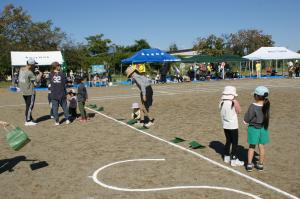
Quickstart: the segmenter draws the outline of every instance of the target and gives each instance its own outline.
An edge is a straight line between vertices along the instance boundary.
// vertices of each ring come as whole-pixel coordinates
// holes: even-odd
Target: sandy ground
[[[121,86],[106,88],[88,88],[90,98],[88,103],[94,103],[105,108],[103,112],[97,113],[88,123],[82,124],[76,121],[69,125],[63,123],[59,126],[54,126],[54,121],[48,117],[49,109],[47,102],[47,91],[38,91],[33,115],[40,123],[34,127],[24,127],[24,106],[22,96],[18,93],[13,93],[4,88],[0,89],[0,118],[22,128],[29,136],[32,141],[19,151],[12,151],[5,141],[5,131],[1,129],[2,139],[0,139],[0,198],[7,199],[33,199],[37,198],[72,199],[127,199],[155,198],[159,199],[230,198],[253,198],[242,194],[217,188],[225,187],[253,194],[262,198],[272,199],[300,197],[300,157],[299,153],[300,141],[299,131],[300,123],[299,109],[300,101],[300,80],[277,79],[271,80],[248,80],[216,81],[197,83],[154,85],[154,103],[151,111],[156,123],[148,130],[138,131],[125,125],[126,121],[130,119],[130,107],[133,102],[139,102],[139,93],[135,87]],[[256,86],[264,85],[270,88],[271,112],[270,128],[271,138],[271,143],[267,145],[265,168],[263,172],[254,171],[248,174],[244,167],[233,168],[223,162],[221,156],[225,140],[220,120],[218,108],[218,100],[225,85],[233,85],[237,87],[242,113],[239,117],[240,122],[239,137],[239,154],[241,159],[246,160],[247,146],[246,128],[242,123],[243,116],[249,105],[253,100],[251,94]],[[143,191],[112,190],[115,187],[133,189],[164,188],[178,186],[210,186],[215,189],[179,189],[147,192]],[[96,175],[97,180],[113,187],[103,187],[96,183],[91,177],[96,170],[108,164],[124,160],[143,159],[153,159],[164,158],[164,161],[139,161],[125,162],[108,167]],[[194,139],[207,147],[203,149],[190,149],[188,143]],[[182,147],[175,147],[167,142],[177,136],[183,138],[187,141],[175,145]],[[30,164],[46,161],[48,166],[31,171]],[[210,159],[205,160],[201,155]],[[88,113],[94,113],[91,109]]]

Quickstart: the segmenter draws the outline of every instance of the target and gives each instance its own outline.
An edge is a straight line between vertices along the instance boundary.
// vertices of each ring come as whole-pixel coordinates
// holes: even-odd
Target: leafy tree
[[[177,45],[175,44],[177,43],[172,43],[169,47],[169,51],[172,52],[179,50],[178,49]]]
[[[213,34],[212,34],[205,38],[198,38],[196,43],[193,48],[198,52],[203,54],[214,55],[220,55],[224,53],[224,48],[225,46],[224,39],[220,37],[218,37]]]
[[[108,49],[109,49],[109,45],[111,42],[111,40],[109,39],[103,39],[104,34],[98,34],[94,36],[90,36],[85,39],[88,41],[88,49],[90,52],[92,56],[98,55],[102,53],[107,53]]]
[[[234,54],[237,54],[242,56],[253,52],[259,48],[264,46],[266,47],[273,46],[275,42],[272,40],[272,36],[263,34],[263,31],[254,29],[251,29],[247,30],[241,30],[236,33],[230,34],[229,37],[231,48]]]
[[[10,51],[24,51],[47,50],[56,50],[62,43],[66,37],[64,33],[60,29],[56,27],[52,27],[53,23],[49,20],[45,22],[41,22],[35,23],[31,20],[31,16],[24,11],[22,7],[15,7],[11,4],[8,4],[0,13],[0,74],[8,73],[10,70]]]
[[[151,47],[148,42],[144,39],[139,39],[141,40],[135,40],[135,44],[132,44],[134,45],[128,47],[126,50],[133,52],[136,52],[143,49],[151,48]]]
[[[300,50],[298,50],[297,53],[300,53]]]

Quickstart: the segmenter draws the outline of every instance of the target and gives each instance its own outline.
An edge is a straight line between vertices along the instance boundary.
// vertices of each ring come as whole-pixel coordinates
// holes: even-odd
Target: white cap
[[[137,103],[133,103],[132,105],[132,109],[137,108],[139,108],[139,104]]]

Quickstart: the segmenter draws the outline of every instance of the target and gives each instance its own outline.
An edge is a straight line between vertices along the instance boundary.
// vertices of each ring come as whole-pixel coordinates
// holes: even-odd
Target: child
[[[153,91],[151,86],[151,82],[148,78],[144,76],[139,74],[132,66],[129,66],[126,70],[127,77],[132,79],[136,84],[140,91],[141,101],[140,111],[141,115],[141,122],[143,125],[144,126],[148,128],[149,127],[153,124],[153,118],[151,121],[149,115],[149,110],[152,105],[153,99]]]
[[[239,160],[237,157],[238,134],[238,120],[237,116],[241,111],[239,103],[235,98],[239,95],[236,92],[236,88],[232,86],[226,86],[224,89],[219,106],[222,122],[223,127],[226,139],[225,149],[224,160],[225,163],[230,163],[232,167],[233,166],[243,166],[244,162]],[[230,152],[230,147],[232,144],[231,155]]]
[[[88,97],[87,91],[85,86],[83,82],[83,78],[81,77],[79,77],[78,80],[79,85],[78,87],[77,96],[78,106],[80,111],[81,117],[80,122],[87,122],[87,115],[85,109],[85,102],[87,101]]]
[[[68,93],[67,100],[68,98],[69,106],[69,113],[72,120],[75,120],[77,117],[77,110],[76,112],[77,107],[77,103],[76,94],[74,90],[72,88]]]
[[[139,121],[140,119],[140,111],[139,104],[137,103],[133,103],[132,106],[132,112],[133,110],[131,117],[131,118]]]
[[[248,142],[249,146],[248,153],[248,163],[245,169],[250,172],[252,171],[254,166],[252,162],[253,159],[255,146],[258,144],[259,148],[259,161],[256,165],[257,170],[262,171],[263,169],[263,165],[265,156],[265,152],[264,145],[269,143],[269,133],[268,129],[269,123],[270,102],[268,98],[269,91],[266,87],[262,86],[258,86],[255,90],[254,95],[254,100],[255,102],[250,105],[248,110],[244,117],[244,123],[248,125]]]

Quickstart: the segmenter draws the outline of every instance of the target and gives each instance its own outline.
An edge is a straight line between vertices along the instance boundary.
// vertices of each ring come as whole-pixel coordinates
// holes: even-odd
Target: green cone
[[[203,148],[205,148],[205,146],[201,144],[196,141],[193,141],[189,143],[190,147],[194,149]]]
[[[185,141],[184,139],[177,137],[176,137],[172,140],[170,141],[174,143],[179,143]]]
[[[127,121],[127,124],[132,125],[138,122],[137,121],[136,119],[129,119],[131,120]]]
[[[99,107],[94,110],[98,111],[104,111],[104,108],[103,107]]]

